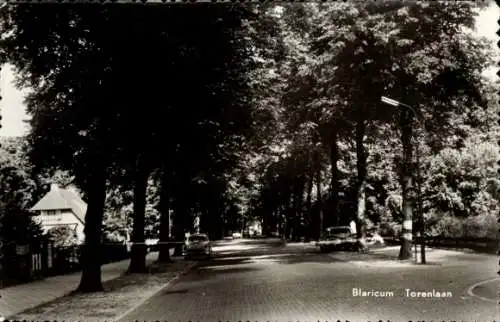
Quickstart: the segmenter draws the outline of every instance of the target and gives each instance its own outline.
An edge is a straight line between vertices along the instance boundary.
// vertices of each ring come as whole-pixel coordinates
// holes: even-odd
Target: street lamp
[[[400,102],[389,98],[385,96],[382,96],[381,99],[382,102],[392,106],[399,107],[401,106],[407,108],[412,111],[412,112],[416,118],[420,121],[419,113],[418,115],[415,110],[412,106]]]
[[[421,242],[421,261],[424,265],[426,263],[425,250],[425,244],[424,237],[425,231],[424,226],[425,222],[424,221],[422,209],[421,190],[420,162],[419,144],[418,139],[415,146],[416,150],[416,169],[417,191],[417,205],[418,219],[420,224]],[[411,106],[392,99],[385,96],[381,96],[381,101],[386,104],[397,107],[403,107],[409,109],[413,114],[417,120],[418,125],[419,123],[419,128],[421,128],[421,120],[420,115],[416,113],[415,109]]]

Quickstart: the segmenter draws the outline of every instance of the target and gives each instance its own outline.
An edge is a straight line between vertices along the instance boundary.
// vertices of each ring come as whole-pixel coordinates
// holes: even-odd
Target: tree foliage
[[[412,105],[422,119],[423,128],[416,128],[424,174],[424,201],[426,213],[435,212],[442,216],[444,210],[434,198],[431,202],[427,189],[445,189],[452,198],[461,199],[468,188],[467,214],[475,213],[472,200],[479,198],[489,206],[482,207],[482,213],[496,202],[483,194],[484,189],[464,178],[460,188],[452,188],[448,182],[442,186],[431,181],[447,172],[452,172],[461,163],[479,153],[483,153],[484,169],[494,169],[496,156],[493,148],[497,131],[493,118],[497,104],[489,99],[490,80],[482,78],[481,72],[492,63],[491,43],[471,33],[477,11],[476,5],[464,2],[451,7],[443,3],[377,3],[296,4],[274,7],[270,12],[279,12],[275,22],[280,28],[285,55],[278,63],[269,59],[270,64],[282,67],[276,80],[281,82],[281,92],[274,92],[275,100],[280,101],[285,109],[275,118],[282,133],[288,133],[289,143],[284,148],[294,158],[306,159],[316,170],[321,163],[311,164],[312,158],[316,151],[322,154],[321,159],[327,161],[332,138],[326,129],[336,128],[342,136],[336,139],[340,157],[331,168],[337,168],[337,173],[319,171],[325,174],[324,182],[331,180],[334,173],[340,204],[346,207],[342,212],[347,219],[352,218],[357,171],[355,165],[360,159],[354,152],[354,129],[358,134],[359,124],[367,126],[357,145],[364,145],[367,157],[365,222],[369,226],[401,222],[401,187],[400,178],[402,169],[401,148],[397,138],[399,132],[397,119],[401,111],[380,103],[380,96],[386,95]],[[281,212],[277,195],[289,189],[289,184],[278,185],[277,173],[268,176],[277,184],[262,184],[261,192],[254,204],[258,208],[267,202],[268,208]],[[463,160],[442,166],[436,173],[429,168],[430,163],[436,164],[448,152]],[[480,140],[470,148],[482,148],[483,152],[462,150],[466,140]],[[307,176],[311,173],[305,166],[293,169]],[[493,185],[493,178],[482,172],[481,179]],[[285,177],[298,177],[298,173],[285,171],[280,174]]]
[[[53,240],[54,246],[59,248],[64,247],[74,246],[78,244],[78,240],[75,231],[71,227],[67,226],[58,226],[52,228],[47,231],[49,238]]]

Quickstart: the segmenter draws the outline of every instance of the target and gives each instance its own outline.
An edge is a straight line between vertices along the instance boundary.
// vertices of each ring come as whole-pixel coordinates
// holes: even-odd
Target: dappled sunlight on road
[[[284,254],[279,254],[259,255],[251,256],[247,255],[245,256],[237,256],[223,257],[217,258],[217,261],[236,261],[234,260],[251,261],[262,260],[275,258],[289,256],[293,256],[296,254],[286,253]]]
[[[248,259],[248,256],[235,256],[229,257],[223,257],[217,258],[217,261],[232,261],[243,260]]]
[[[228,269],[240,267],[242,263],[237,263],[239,264],[230,264],[219,266],[205,266],[198,269],[202,270],[208,270],[221,271],[228,270]]]
[[[231,245],[217,246],[213,246],[212,249],[213,251],[218,252],[240,251],[242,251],[260,248],[258,245],[254,245],[236,244],[229,244]]]
[[[296,255],[294,254],[289,253],[286,253],[282,254],[275,254],[265,255],[251,256],[250,259],[252,260],[267,259],[279,257],[292,256]]]
[[[239,256],[225,257],[217,258],[215,262],[213,263],[217,263],[217,265],[205,266],[201,269],[217,269],[219,270],[238,265],[248,264],[261,263],[278,262],[280,257],[281,258],[290,256],[294,256],[294,254],[271,254],[269,255],[243,256]]]
[[[316,247],[316,242],[314,241],[310,242],[287,242],[286,246],[289,247]]]
[[[248,260],[249,262],[258,264],[261,263],[270,263],[283,264],[288,262],[293,258],[301,257],[303,260],[307,260],[307,256],[304,257],[304,254],[292,253],[284,253],[282,254],[261,255],[259,256],[251,256]]]

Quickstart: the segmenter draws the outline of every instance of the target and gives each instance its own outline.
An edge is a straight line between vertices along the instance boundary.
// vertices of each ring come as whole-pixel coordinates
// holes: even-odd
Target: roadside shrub
[[[497,216],[488,212],[487,214],[470,217],[466,218],[463,223],[464,237],[479,238],[491,238],[493,239],[498,238],[498,229]]]
[[[54,242],[54,247],[59,248],[66,247],[70,247],[78,245],[78,240],[76,236],[76,232],[72,228],[68,226],[57,226],[48,230],[47,234],[50,239]]]
[[[463,220],[449,215],[444,215],[438,222],[436,226],[436,231],[440,236],[454,238],[464,237]]]
[[[424,215],[426,227],[425,226],[426,235],[429,236],[440,236],[442,232],[441,225],[440,227],[439,223],[442,217],[438,212],[433,209],[429,210],[431,211],[425,213]]]
[[[375,223],[374,225],[373,221],[368,218],[364,218],[363,223],[365,230],[373,230],[375,227]]]
[[[381,222],[379,226],[379,232],[381,236],[388,237],[393,237],[397,238],[401,232],[402,228],[400,224],[395,223],[391,222]]]

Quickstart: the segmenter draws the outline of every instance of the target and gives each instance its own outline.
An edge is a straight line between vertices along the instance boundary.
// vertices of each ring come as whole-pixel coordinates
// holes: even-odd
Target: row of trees
[[[292,5],[275,8],[273,12],[285,55],[281,61],[268,60],[274,71],[273,86],[269,88],[267,102],[273,102],[278,112],[276,132],[276,140],[288,142],[284,153],[275,161],[262,163],[255,172],[264,174],[255,180],[254,185],[259,187],[253,198],[253,208],[262,218],[268,231],[278,226],[282,235],[297,240],[302,237],[317,238],[324,226],[356,221],[358,236],[362,241],[366,228],[376,226],[387,233],[404,222],[413,220],[416,201],[416,170],[415,145],[419,143],[422,193],[422,208],[430,234],[450,235],[448,217],[466,217],[472,229],[465,229],[464,235],[474,232],[476,237],[495,236],[498,206],[496,163],[499,155],[495,143],[499,133],[495,123],[498,107],[492,82],[481,75],[482,71],[493,63],[492,44],[471,32],[479,6],[463,3],[451,6],[444,3],[419,3],[410,5],[399,2],[385,2],[376,4]],[[382,95],[388,95],[412,106],[414,111],[384,105],[380,100]],[[404,234],[400,258],[410,258],[410,235]]]
[[[324,4],[263,5],[129,6],[118,7],[54,5],[39,6],[19,5],[2,8],[0,62],[14,65],[18,74],[18,86],[32,89],[26,100],[31,128],[27,153],[32,173],[67,170],[87,200],[86,235],[80,291],[101,290],[100,263],[94,253],[100,247],[106,210],[125,223],[124,208],[131,203],[132,237],[131,272],[145,271],[147,210],[158,211],[159,240],[162,245],[169,241],[169,214],[173,210],[173,236],[181,242],[195,215],[200,217],[200,229],[219,239],[230,228],[240,227],[245,218],[261,218],[266,234],[278,229],[282,236],[293,239],[318,237],[324,226],[356,220],[360,241],[371,224],[390,224],[412,216],[414,179],[413,149],[414,121],[410,113],[381,105],[380,96],[386,94],[413,105],[424,122],[421,135],[424,209],[429,219],[445,214],[490,215],[498,208],[493,166],[498,156],[494,147],[493,110],[481,108],[494,104],[492,86],[479,75],[491,62],[490,44],[465,30],[473,26],[478,4],[457,3],[452,6],[442,3],[338,3]],[[456,175],[472,168],[477,158],[486,165],[481,171]],[[168,247],[160,247],[159,261],[170,261]],[[409,256],[408,238],[401,255]]]
[[[145,271],[145,256],[144,233],[147,184],[154,172],[159,182],[160,242],[168,242],[168,217],[170,208],[175,210],[174,236],[181,241],[194,208],[201,214],[201,227],[216,238],[222,235],[223,216],[235,212],[233,204],[238,197],[231,193],[230,183],[240,160],[239,155],[252,147],[253,117],[248,93],[252,90],[247,73],[255,64],[246,39],[242,34],[258,16],[247,7],[202,5],[194,7],[115,7],[88,6],[75,10],[71,5],[36,7],[21,5],[7,8],[2,13],[2,62],[11,62],[19,73],[18,85],[32,88],[32,93],[27,98],[28,113],[32,116],[29,155],[36,172],[46,169],[62,169],[70,171],[76,185],[81,189],[88,204],[86,220],[82,278],[79,289],[83,291],[101,290],[100,263],[94,253],[100,247],[106,196],[109,187],[120,187],[123,191],[132,190],[133,206],[131,272]],[[161,248],[158,260],[169,261],[168,248]]]

